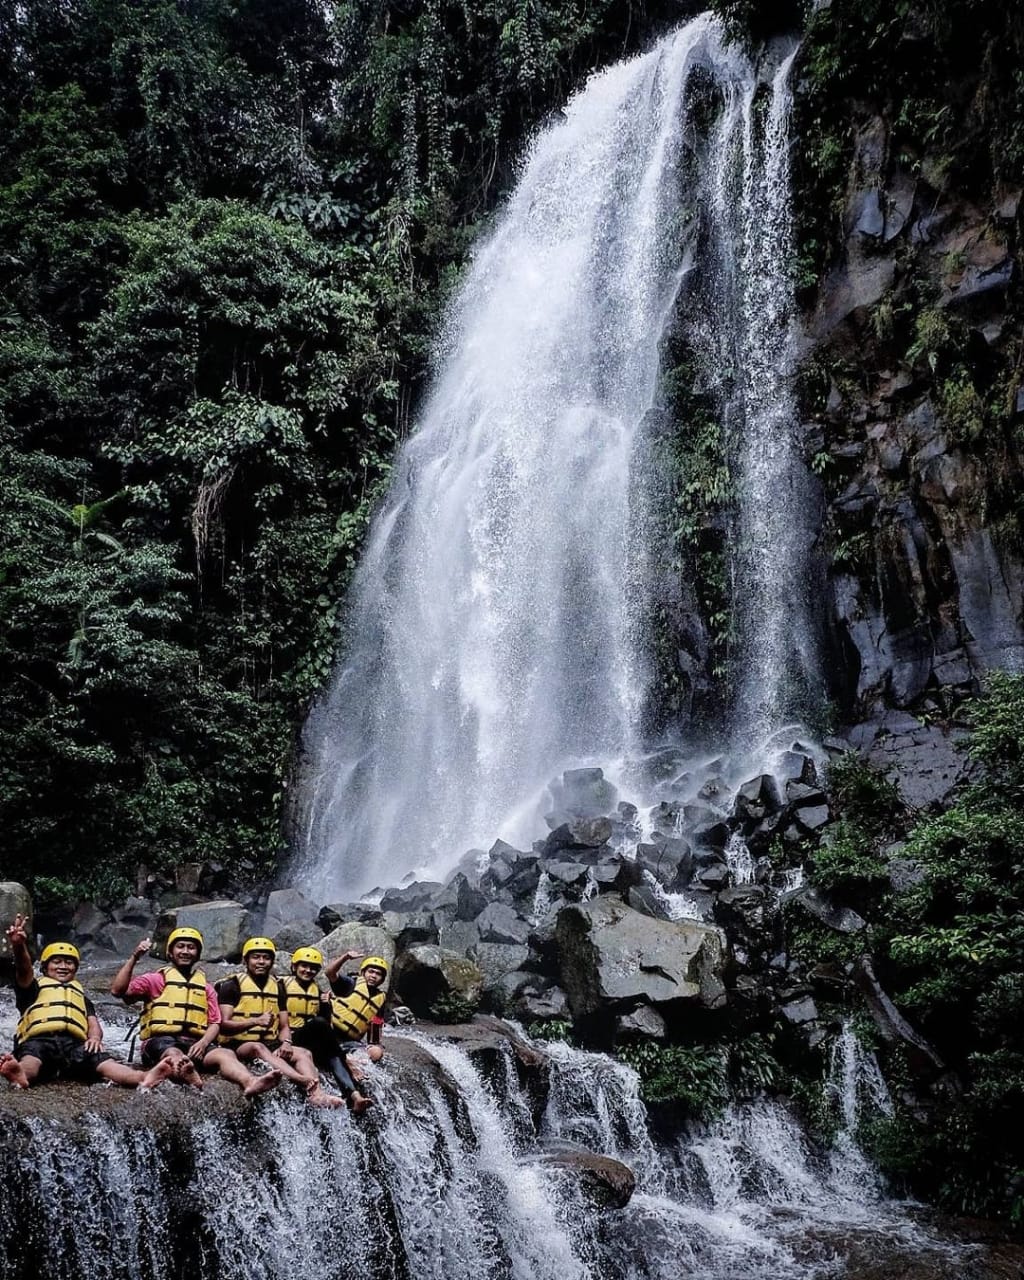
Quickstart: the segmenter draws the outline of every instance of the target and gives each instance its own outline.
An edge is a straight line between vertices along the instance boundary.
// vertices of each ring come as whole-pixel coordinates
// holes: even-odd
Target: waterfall
[[[779,263],[788,259],[787,58],[768,85],[704,14],[640,57],[597,74],[532,145],[515,192],[475,256],[445,326],[433,386],[415,433],[397,457],[390,493],[374,524],[348,600],[342,652],[331,686],[307,721],[300,835],[303,887],[321,902],[408,875],[442,876],[473,843],[532,839],[549,780],[567,766],[626,767],[645,751],[645,713],[657,696],[651,632],[652,577],[665,574],[668,550],[655,539],[665,481],[654,466],[650,423],[659,396],[660,344],[679,316],[680,290],[701,301],[691,336],[703,364],[702,380],[721,403],[737,477],[735,591],[743,677],[736,717],[755,737],[779,726],[788,707],[789,646],[806,632],[789,584],[798,578],[787,375],[789,282]],[[711,98],[721,110],[707,137],[703,114]]]
[[[51,1115],[8,1115],[0,1158],[0,1251],[6,1279],[156,1280],[186,1275],[191,1280],[289,1280],[297,1274],[337,1280],[356,1274],[372,1280],[678,1280],[820,1280],[833,1274],[849,1239],[879,1255],[955,1257],[955,1250],[922,1231],[871,1179],[850,1183],[811,1145],[786,1107],[763,1099],[732,1110],[709,1128],[660,1147],[651,1139],[635,1073],[606,1057],[552,1044],[544,1077],[525,1085],[507,1040],[471,1054],[459,1046],[405,1033],[388,1038],[394,1054],[372,1072],[377,1111],[358,1122],[345,1113],[313,1111],[283,1090],[243,1105],[229,1089],[220,1103],[165,1085],[145,1100],[104,1088],[39,1090],[39,1099],[87,1096],[76,1122],[56,1103]],[[597,1153],[632,1168],[637,1188],[624,1208],[595,1207],[572,1161],[573,1152]]]
[[[791,270],[795,254],[791,214],[788,131],[791,98],[787,87],[795,49],[778,65],[768,96],[753,76],[741,83],[724,82],[725,104],[699,174],[703,205],[711,210],[699,309],[692,309],[686,326],[700,366],[701,382],[717,402],[727,438],[736,495],[731,533],[732,598],[737,691],[732,706],[732,744],[738,750],[761,751],[794,710],[803,710],[820,684],[806,564],[814,533],[806,513],[813,509],[807,471],[800,461],[794,434],[798,415],[792,386],[793,294]]]

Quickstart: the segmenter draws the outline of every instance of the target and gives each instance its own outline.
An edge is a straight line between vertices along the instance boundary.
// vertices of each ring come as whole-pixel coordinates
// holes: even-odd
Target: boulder
[[[327,961],[347,950],[359,951],[369,955],[380,955],[393,967],[396,951],[395,942],[389,933],[382,927],[362,924],[356,921],[350,921],[339,926],[328,934],[317,944]]]
[[[865,929],[866,921],[851,908],[834,904],[823,891],[813,886],[805,885],[793,893],[787,901],[797,904],[818,920],[829,928],[842,933],[853,933]]]
[[[156,915],[152,902],[147,898],[133,895],[127,898],[123,904],[113,911],[113,917],[117,923],[135,925],[144,932],[151,932],[155,925]]]
[[[315,925],[319,914],[317,906],[294,888],[284,888],[271,891],[268,896],[263,921],[263,929],[266,936],[275,938],[279,927],[287,923],[307,921],[311,925]]]
[[[438,941],[439,929],[433,913],[426,911],[411,911],[407,912],[387,911],[382,915],[382,927],[395,941],[396,946],[400,950],[412,944]]]
[[[31,896],[27,888],[18,882],[10,881],[0,881],[0,957],[9,957],[11,953],[5,930],[18,914],[27,918],[26,932],[32,941],[32,928],[33,906]]]
[[[129,954],[137,943],[143,939],[147,931],[134,924],[125,924],[115,922],[107,924],[98,931],[95,936],[95,941],[98,945],[123,958]]]
[[[90,940],[97,937],[100,932],[109,924],[110,916],[93,902],[83,902],[77,906],[72,917],[71,929],[74,937],[83,940]]]
[[[546,858],[559,855],[561,851],[594,848],[606,844],[610,838],[612,830],[612,822],[606,816],[587,818],[575,818],[555,828],[543,843],[542,857]]]
[[[482,942],[525,945],[528,940],[531,926],[510,907],[501,903],[492,903],[486,907],[475,921]]]
[[[618,799],[616,787],[604,778],[603,770],[599,768],[582,768],[564,771],[560,780],[549,784],[555,809],[565,811],[579,818],[598,817],[614,811]]]
[[[487,896],[478,888],[474,887],[464,873],[457,871],[433,899],[433,907],[434,911],[451,909],[453,913],[452,919],[464,922],[474,920],[487,906]]]
[[[217,900],[182,906],[161,913],[153,937],[153,952],[161,956],[165,955],[167,937],[175,927],[189,927],[198,929],[203,934],[204,942],[202,957],[204,961],[228,960],[233,961],[240,957],[242,943],[250,934],[249,914],[243,905],[233,900]]]
[[[542,1161],[545,1165],[556,1168],[573,1177],[579,1188],[597,1209],[620,1209],[629,1203],[635,1189],[636,1180],[632,1170],[626,1164],[607,1156],[599,1155],[567,1141],[549,1139],[542,1142]]]
[[[406,913],[429,909],[439,891],[445,887],[439,882],[431,881],[415,881],[411,884],[398,888],[389,888],[382,897],[380,907],[382,913],[393,912]]]
[[[638,844],[635,865],[641,872],[646,871],[653,875],[666,889],[673,890],[685,884],[691,876],[694,865],[693,852],[688,842],[680,838],[670,837],[657,842]]]
[[[768,774],[762,774],[746,782],[738,789],[733,806],[733,819],[747,822],[759,822],[768,814],[778,810],[781,804],[778,786],[774,777]]]
[[[272,933],[268,932],[268,936],[272,937],[278,950],[290,954],[300,947],[309,946],[319,947],[320,941],[324,935],[323,931],[315,922],[305,919],[288,921],[276,926]]]
[[[484,983],[484,975],[479,967],[467,957],[447,950],[433,944],[421,944],[410,948],[402,954],[395,975],[395,986],[400,989],[403,1001],[418,1017],[428,1017],[433,1007],[444,997],[455,997],[472,1005],[479,1003]]]
[[[561,987],[542,981],[538,981],[535,976],[535,985],[524,987],[520,992],[513,1005],[513,1011],[523,1022],[556,1020],[561,1021],[568,1021],[571,1016],[567,997]]]
[[[648,1005],[640,1005],[628,1013],[620,1014],[616,1020],[616,1038],[637,1038],[664,1042],[667,1033],[665,1020],[656,1010]]]
[[[329,933],[344,923],[354,922],[369,925],[377,925],[381,924],[382,914],[378,906],[367,903],[334,903],[323,906],[316,918],[316,922],[325,933]]]
[[[461,954],[469,954],[474,946],[480,941],[480,933],[475,921],[456,920],[438,926],[437,943],[444,949]]]
[[[652,917],[663,919],[669,919],[670,915],[667,902],[664,893],[659,893],[649,884],[643,884],[629,888],[627,898],[628,905],[635,910]]]
[[[490,942],[480,942],[474,947],[470,958],[483,976],[483,982],[486,989],[498,986],[506,976],[521,968],[529,958],[529,948],[525,945],[520,945]]]
[[[691,921],[664,921],[645,916],[612,897],[598,897],[588,902],[564,908],[558,915],[557,931],[560,953],[561,981],[576,1017],[586,1016],[609,1006],[640,1001],[656,1004],[681,999],[716,1008],[725,1002],[723,937],[717,929]]]
[[[809,756],[802,753],[790,750],[783,753],[777,763],[774,771],[777,779],[784,784],[792,781],[808,784],[816,782],[817,778],[816,769],[813,759]]]

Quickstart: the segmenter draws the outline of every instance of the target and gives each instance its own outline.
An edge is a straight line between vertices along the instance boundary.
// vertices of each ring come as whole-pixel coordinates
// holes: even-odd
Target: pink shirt
[[[162,993],[166,984],[162,970],[134,976],[130,981],[124,997],[128,999],[143,997],[148,1000],[154,999]],[[222,1021],[218,999],[213,986],[207,983],[205,987],[207,1004],[207,1014],[210,1023],[218,1023]]]

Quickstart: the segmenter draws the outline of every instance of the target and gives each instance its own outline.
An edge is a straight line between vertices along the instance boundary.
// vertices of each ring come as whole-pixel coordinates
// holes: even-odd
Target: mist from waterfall
[[[642,56],[598,74],[532,146],[515,191],[473,260],[444,329],[435,380],[415,434],[399,454],[388,498],[373,527],[347,603],[341,656],[331,687],[306,724],[299,876],[309,894],[322,902],[416,874],[441,876],[472,845],[535,837],[547,782],[567,766],[626,763],[647,750],[645,716],[660,677],[651,655],[651,576],[664,572],[671,550],[651,540],[664,483],[653,471],[649,423],[659,392],[660,350],[682,288],[701,287],[708,304],[694,337],[708,387],[722,404],[737,477],[735,587],[741,683],[733,739],[745,747],[783,723],[792,636],[805,630],[792,596],[794,513],[778,502],[791,460],[785,379],[789,284],[773,265],[788,246],[787,61],[767,86],[740,52],[724,46],[716,21],[704,14]],[[702,113],[711,99],[721,106],[708,138]],[[710,157],[694,177],[694,154]]]

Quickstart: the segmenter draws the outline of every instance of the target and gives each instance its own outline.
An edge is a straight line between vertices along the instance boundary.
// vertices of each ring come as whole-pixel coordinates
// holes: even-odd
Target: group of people
[[[347,1059],[365,1040],[371,1061],[382,1058],[381,1029],[388,966],[385,958],[348,950],[326,964],[316,947],[301,947],[291,955],[291,973],[286,979],[275,976],[276,945],[269,937],[250,937],[242,947],[242,970],[212,986],[199,966],[204,940],[196,928],[176,927],[167,939],[167,965],[155,972],[134,975],[135,965],[151,948],[150,938],[141,940],[113,978],[110,991],[130,1003],[140,1002],[141,1070],[118,1060],[103,1050],[103,1033],[93,1005],[77,978],[81,955],[70,942],[53,942],[43,949],[36,976],[27,942],[25,917],[17,916],[6,932],[14,960],[15,998],[20,1017],[12,1053],[0,1054],[0,1073],[17,1089],[63,1077],[90,1083],[98,1079],[147,1090],[167,1080],[202,1088],[204,1072],[217,1072],[251,1096],[271,1089],[287,1078],[301,1088],[310,1105],[365,1111],[371,1104],[360,1069]],[[343,965],[355,959],[363,960],[356,978],[342,973]],[[322,1087],[321,1070],[334,1078],[341,1096]],[[317,979],[323,969],[330,991],[322,991]],[[249,1069],[260,1063],[259,1075]]]

